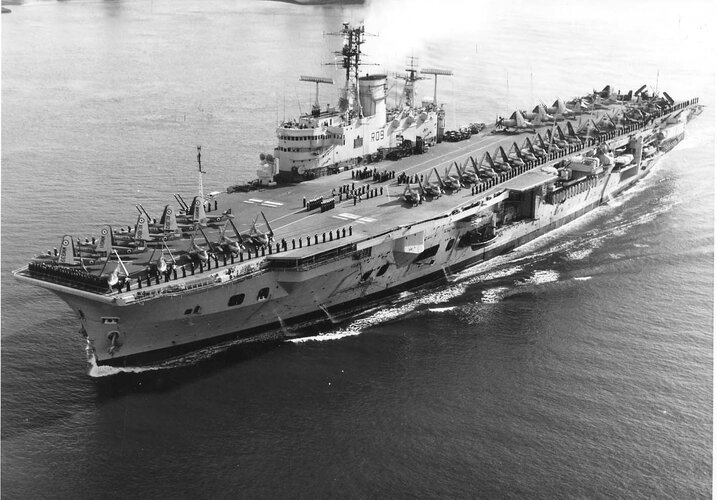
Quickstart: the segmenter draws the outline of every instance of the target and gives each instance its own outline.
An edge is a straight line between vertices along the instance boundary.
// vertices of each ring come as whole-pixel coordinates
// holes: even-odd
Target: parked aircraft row
[[[182,207],[177,214],[171,206],[165,206],[160,220],[152,219],[142,205],[137,205],[138,215],[135,226],[118,229],[108,225],[103,226],[98,238],[87,239],[83,242],[68,235],[63,236],[59,250],[35,257],[39,260],[46,260],[60,265],[83,267],[102,263],[105,267],[110,260],[118,260],[118,267],[107,276],[110,282],[119,270],[126,273],[121,259],[133,259],[133,255],[151,251],[149,271],[162,273],[172,266],[179,266],[189,263],[193,265],[208,261],[211,255],[237,256],[244,251],[255,253],[273,242],[274,234],[265,215],[261,212],[256,215],[248,231],[240,232],[233,221],[233,216],[229,210],[217,216],[207,216],[201,197],[195,197],[190,206],[184,203],[180,196],[175,195]],[[174,244],[170,250],[166,242],[188,238],[188,246]],[[208,227],[218,229],[218,233],[212,240],[206,231]],[[259,217],[263,218],[264,230],[260,230],[258,225]],[[164,255],[171,259],[170,265]],[[199,242],[203,237],[204,243]]]
[[[407,185],[402,196],[403,200],[408,203],[414,205],[421,203],[425,199],[439,197],[448,190],[455,192],[464,187],[487,181],[494,178],[515,168],[522,167],[529,161],[536,161],[554,152],[575,145],[580,147],[589,135],[581,136],[574,128],[571,123],[567,122],[565,131],[560,125],[554,124],[552,128],[545,130],[544,134],[537,133],[532,137],[526,137],[520,147],[515,140],[507,152],[502,146],[498,146],[492,155],[487,151],[478,162],[472,155],[462,164],[453,162],[445,171],[442,177],[434,167],[422,182]],[[593,125],[598,132],[604,130]]]
[[[627,94],[623,94],[619,91],[615,92],[611,86],[607,85],[600,91],[595,90],[590,94],[565,102],[559,98],[550,107],[542,103],[535,106],[531,112],[516,110],[508,118],[500,117],[496,119],[496,133],[514,134],[526,132],[535,132],[536,128],[567,120],[574,120],[581,115],[588,114],[595,110],[608,110],[610,106],[619,104],[631,110],[637,110],[648,115],[655,111],[664,109],[674,104],[674,100],[664,91],[661,97],[654,93],[650,96],[646,89],[648,85],[643,85],[635,91],[630,90]]]

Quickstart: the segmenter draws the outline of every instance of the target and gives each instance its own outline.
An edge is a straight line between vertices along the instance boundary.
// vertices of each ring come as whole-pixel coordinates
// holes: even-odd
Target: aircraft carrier
[[[176,194],[178,209],[168,204],[158,221],[139,204],[136,224],[120,230],[106,225],[95,238],[82,240],[66,234],[58,249],[37,256],[14,274],[17,279],[56,292],[76,313],[90,353],[98,365],[134,366],[172,358],[215,344],[292,335],[296,328],[342,317],[410,288],[447,279],[452,273],[493,258],[576,219],[642,179],[684,136],[687,122],[703,110],[697,99],[676,102],[668,93],[649,95],[643,88],[621,95],[608,86],[567,104],[558,99],[552,109],[538,109],[533,115],[520,113],[481,130],[438,133],[433,148],[399,145],[407,156],[393,163],[370,156],[300,182],[284,182],[276,170],[254,185],[203,196],[201,150],[197,154],[198,192],[190,204]],[[262,170],[278,166],[264,155]],[[391,147],[378,151],[382,157],[394,151]]]

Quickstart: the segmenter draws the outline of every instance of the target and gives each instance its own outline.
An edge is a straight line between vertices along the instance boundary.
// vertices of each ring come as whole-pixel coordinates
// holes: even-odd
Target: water
[[[304,7],[271,2],[153,1],[23,2],[2,18],[2,484],[6,498],[307,497],[567,497],[691,498],[711,496],[712,451],[714,175],[714,72],[704,61],[715,60],[710,2],[593,3],[589,8],[573,2],[522,2],[478,8],[469,3],[375,1],[352,7]],[[634,189],[580,220],[487,265],[471,269],[338,324],[321,324],[305,339],[218,349],[167,367],[119,373],[87,366],[77,321],[63,303],[50,294],[15,282],[9,274],[34,253],[55,246],[63,233],[89,235],[103,223],[131,223],[137,201],[156,214],[175,192],[193,192],[195,145],[202,144],[207,191],[252,178],[258,153],[272,149],[275,121],[308,108],[315,88],[298,82],[298,74],[331,74],[331,55],[340,41],[321,34],[363,19],[372,34],[364,51],[389,74],[400,72],[411,54],[425,67],[452,67],[456,76],[439,81],[439,95],[447,105],[449,126],[495,119],[495,115],[611,84],[623,89],[656,84],[676,98],[699,96],[710,108],[689,127],[687,139]],[[432,85],[423,81],[418,95],[432,95]]]

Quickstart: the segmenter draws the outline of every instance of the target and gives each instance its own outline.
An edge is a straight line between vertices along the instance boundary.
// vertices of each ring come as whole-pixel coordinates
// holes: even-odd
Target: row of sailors
[[[359,202],[363,197],[370,198],[383,193],[383,187],[372,189],[366,184],[356,187],[356,183],[352,183],[339,186],[338,191],[334,187],[331,193],[332,199],[338,195],[338,201],[348,200],[354,197],[354,205],[357,199]],[[323,195],[309,200],[303,197],[303,206],[308,212],[331,202],[324,200]],[[378,174],[389,176],[386,178],[393,178],[395,174],[392,170]],[[322,212],[328,209],[324,208]],[[404,176],[405,174],[400,174]]]
[[[105,290],[107,287],[107,279],[90,273],[82,268],[64,266],[43,262],[31,262],[27,265],[31,275],[36,273],[41,275],[60,279],[71,282],[75,284],[82,285],[95,289]]]
[[[384,182],[391,179],[395,178],[395,171],[391,170],[391,171],[386,170],[380,171],[376,168],[370,169],[367,166],[362,169],[352,170],[352,179],[357,180],[364,180],[371,177],[374,182]]]

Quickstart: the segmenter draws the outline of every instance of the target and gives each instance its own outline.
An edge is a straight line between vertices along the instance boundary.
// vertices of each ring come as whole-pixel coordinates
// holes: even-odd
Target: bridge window
[[[386,272],[390,266],[390,263],[386,263],[379,269],[376,275],[377,277],[380,276],[381,276],[386,273]]]
[[[446,247],[446,251],[450,251],[454,245],[456,240],[453,237],[448,243]]]
[[[372,273],[372,270],[369,270],[362,275],[360,281],[365,281],[369,279]]]
[[[244,292],[240,294],[234,295],[230,297],[228,304],[228,306],[235,306],[239,305],[243,303],[245,296]]]
[[[263,288],[259,291],[257,296],[257,300],[265,300],[269,297],[269,293],[270,291],[268,287],[264,287],[266,288]]]

